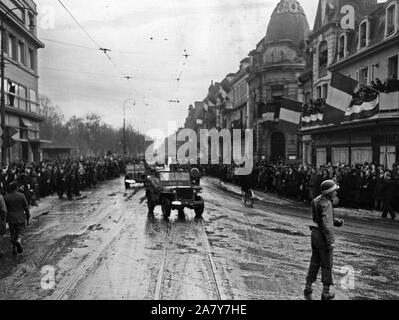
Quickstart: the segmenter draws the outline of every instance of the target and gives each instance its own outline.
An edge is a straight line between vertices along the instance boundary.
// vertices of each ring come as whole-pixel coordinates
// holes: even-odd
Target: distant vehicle
[[[179,217],[183,217],[185,208],[193,209],[197,217],[202,217],[204,210],[204,199],[200,196],[202,189],[199,185],[199,179],[194,169],[189,172],[187,171],[161,171],[156,173],[156,178],[154,176],[157,186],[151,185],[147,187],[147,201],[150,212],[158,205],[161,205],[162,211],[164,218],[169,218],[172,210],[178,210]]]
[[[138,164],[129,164],[126,166],[125,185],[126,189],[129,189],[135,185],[133,184],[140,183],[145,183],[146,177],[146,168],[144,163],[140,163]]]

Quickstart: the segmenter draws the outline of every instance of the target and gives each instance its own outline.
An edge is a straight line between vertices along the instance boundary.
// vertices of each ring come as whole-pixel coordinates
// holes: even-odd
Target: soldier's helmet
[[[330,180],[325,180],[321,185],[321,190],[323,195],[325,195],[333,192],[338,190],[340,187],[334,182],[336,181]]]

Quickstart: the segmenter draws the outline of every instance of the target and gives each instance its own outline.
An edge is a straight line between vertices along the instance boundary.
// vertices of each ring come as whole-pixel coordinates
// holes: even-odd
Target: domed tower
[[[298,1],[294,0],[281,0],[275,9],[271,17],[264,42],[267,49],[263,57],[263,63],[269,64],[287,62],[300,62],[304,60],[298,57],[303,57],[303,50],[305,38],[309,31],[309,25],[304,10]]]
[[[306,62],[305,53],[305,40],[309,30],[309,25],[304,11],[298,0],[280,0],[273,12],[265,36],[252,53],[252,64],[254,72],[250,78],[249,82],[252,105],[258,120],[256,126],[256,142],[255,147],[258,158],[273,159],[282,159],[286,160],[298,158],[297,147],[297,127],[293,126],[285,126],[279,115],[279,121],[269,120],[268,115],[278,115],[278,106],[283,109],[283,104],[295,105],[299,114],[302,104],[296,102],[302,99],[302,93],[299,87],[298,79],[305,69]]]
[[[275,9],[271,17],[266,34],[266,42],[272,42],[282,40],[291,40],[295,45],[300,45],[309,31],[309,25],[304,10],[298,1],[294,0],[281,0]]]

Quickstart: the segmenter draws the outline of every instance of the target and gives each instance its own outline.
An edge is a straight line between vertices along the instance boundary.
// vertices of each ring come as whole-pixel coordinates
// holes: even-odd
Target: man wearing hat
[[[341,227],[344,222],[342,219],[335,219],[334,214],[333,205],[338,204],[337,191],[340,187],[332,180],[326,180],[321,185],[321,190],[322,194],[313,200],[312,205],[312,210],[313,220],[317,226],[310,226],[312,233],[311,237],[312,253],[308,274],[306,280],[306,285],[304,293],[306,299],[311,299],[312,291],[312,285],[317,279],[320,268],[321,268],[323,288],[322,296],[322,300],[329,300],[334,299],[335,295],[333,292],[330,292],[330,286],[334,285],[332,276],[333,262],[333,250],[335,241],[334,230],[334,226]]]

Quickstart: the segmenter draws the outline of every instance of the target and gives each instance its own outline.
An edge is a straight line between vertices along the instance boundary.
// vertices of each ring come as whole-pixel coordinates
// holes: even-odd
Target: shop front
[[[330,128],[317,129],[311,132],[313,149],[312,152],[312,163],[319,167],[327,163],[336,164],[348,164],[353,165],[357,164],[372,163],[383,165],[385,168],[392,169],[394,163],[399,163],[399,126],[392,123],[383,125],[379,123],[369,123],[357,128],[351,127],[339,127],[334,130]],[[304,147],[306,153],[308,153],[308,148]],[[305,146],[309,146],[308,142]]]

